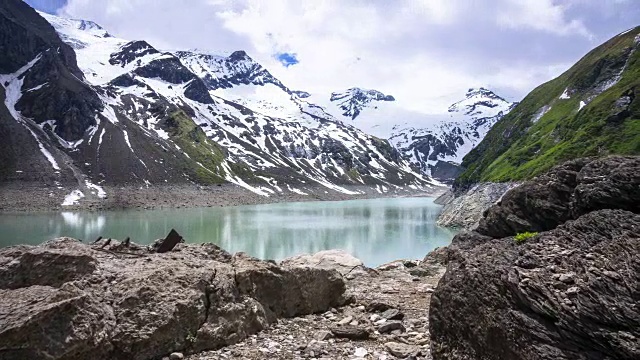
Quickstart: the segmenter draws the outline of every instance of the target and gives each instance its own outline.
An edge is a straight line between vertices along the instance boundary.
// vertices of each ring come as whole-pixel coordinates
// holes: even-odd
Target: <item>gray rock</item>
[[[352,340],[364,340],[369,339],[370,335],[369,331],[365,328],[361,327],[343,326],[344,327],[335,327],[330,329],[333,335],[337,338],[344,338]]]
[[[400,310],[391,308],[385,311],[381,314],[381,317],[388,320],[402,320],[404,317],[404,315]]]
[[[179,245],[181,250],[163,254],[149,253],[141,248],[135,256],[124,256],[96,250],[72,239],[64,238],[35,247],[24,246],[0,249],[0,272],[3,283],[0,289],[0,354],[3,359],[78,359],[89,358],[99,360],[122,358],[137,360],[156,358],[185,349],[192,352],[218,348],[238,341],[261,330],[278,317],[287,317],[324,311],[340,304],[346,286],[338,272],[324,269],[282,267],[240,255],[234,257],[212,245]],[[19,264],[26,259],[34,260],[31,267]],[[47,267],[48,275],[38,264],[40,258]],[[34,274],[43,276],[40,280],[30,277],[32,267]]]
[[[418,347],[411,345],[395,342],[388,342],[384,344],[384,345],[388,352],[392,355],[398,358],[404,359],[412,356],[416,356],[420,351]]]
[[[490,359],[586,359],[640,359],[640,311],[637,307],[638,288],[627,285],[640,283],[640,271],[637,260],[640,256],[640,242],[638,238],[640,215],[622,210],[598,210],[569,221],[553,230],[540,233],[534,241],[516,244],[511,237],[491,240],[479,235],[482,240],[474,242],[472,233],[464,236],[474,245],[452,247],[446,274],[432,295],[429,319],[433,358],[450,360],[475,358]],[[564,273],[581,274],[572,279],[575,284],[564,293],[556,288],[557,281],[549,281],[555,274],[549,264],[553,264]],[[606,270],[619,274],[620,280],[601,276]],[[596,260],[588,260],[585,255],[590,253],[602,255]]]
[[[405,332],[406,330],[402,322],[398,321],[389,321],[382,324],[378,327],[378,331],[382,334],[385,334],[390,333],[393,331],[398,330],[401,332]]]
[[[499,203],[488,210],[477,228],[477,232],[495,238],[511,236],[527,231],[545,231],[553,229],[567,221],[597,209],[621,209],[640,213],[640,157],[611,156],[600,159],[576,159],[555,167],[546,173],[507,192]]]
[[[508,190],[517,186],[517,183],[483,183],[475,186],[464,192],[459,193],[454,196],[448,195],[439,201],[444,207],[437,220],[438,226],[451,227],[458,227],[471,230],[476,228],[484,212],[501,198]]]
[[[324,331],[320,331],[316,334],[315,339],[319,341],[325,341],[334,337],[334,336],[330,331],[322,330]]]
[[[363,262],[350,254],[342,250],[326,250],[311,254],[305,254],[292,257],[282,260],[281,264],[284,266],[293,267],[308,267],[337,270],[343,275],[346,275],[354,272],[355,270],[364,268]]]
[[[182,353],[178,352],[173,352],[175,353],[171,353],[169,357],[170,360],[180,360],[184,359],[184,355]]]
[[[379,302],[372,302],[366,305],[366,311],[371,312],[382,312],[387,310],[391,308],[391,306],[385,303]]]

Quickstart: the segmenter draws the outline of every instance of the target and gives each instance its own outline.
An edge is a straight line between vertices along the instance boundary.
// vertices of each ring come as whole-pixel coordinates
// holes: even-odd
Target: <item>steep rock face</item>
[[[95,113],[103,107],[92,89],[82,81],[84,75],[77,66],[74,51],[60,40],[51,26],[24,2],[17,0],[2,1],[0,8],[0,46],[3,50],[3,56],[0,62],[0,74],[16,74],[20,72],[22,84],[22,96],[13,105],[27,117],[32,118],[38,125],[50,120],[55,120],[54,133],[68,141],[80,140],[90,126],[95,125]],[[30,64],[28,68],[23,67]]]
[[[192,352],[218,348],[241,340],[282,316],[291,316],[320,312],[341,304],[346,285],[337,271],[296,267],[281,267],[241,255],[232,256],[212,244],[181,246],[169,253],[156,254],[140,248],[129,248],[129,256],[102,250],[82,244],[72,239],[62,238],[37,247],[21,246],[0,250],[0,273],[3,280],[0,286],[0,356],[4,359],[115,359],[156,359],[175,351]],[[117,251],[123,246],[115,241],[107,249]],[[35,280],[32,270],[43,276]]]
[[[479,224],[484,212],[499,200],[509,190],[518,185],[517,183],[480,183],[461,194],[456,195],[452,192],[445,197],[440,203],[444,206],[436,221],[439,226],[462,228],[469,230],[475,229]]]
[[[640,209],[637,205],[640,194],[638,171],[640,157],[609,157],[600,160],[579,159],[554,168],[550,172],[507,192],[501,201],[487,211],[476,232],[464,232],[457,235],[450,246],[437,255],[448,265],[446,273],[432,297],[430,326],[433,359],[634,359],[640,356],[640,312],[636,304],[640,294],[637,287],[640,268],[636,259],[640,256]],[[541,232],[521,242],[516,242],[512,236],[520,232],[532,230]]]
[[[446,273],[433,295],[430,314],[430,331],[432,335],[432,353],[435,359],[635,359],[640,355],[638,344],[640,336],[640,312],[637,307],[638,291],[637,285],[640,280],[640,267],[636,260],[640,254],[640,215],[621,210],[600,210],[588,214],[518,245],[510,238],[491,240],[469,250],[458,250],[453,254]]]

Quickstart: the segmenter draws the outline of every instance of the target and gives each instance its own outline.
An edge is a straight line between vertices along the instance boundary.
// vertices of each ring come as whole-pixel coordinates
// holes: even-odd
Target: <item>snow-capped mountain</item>
[[[357,88],[351,88],[343,92],[335,92],[331,94],[330,101],[333,102],[343,111],[342,115],[354,119],[359,115],[364,108],[372,106],[372,107],[376,108],[376,102],[381,101],[395,101],[394,97],[390,95],[386,95],[379,91],[371,89],[363,89],[355,87]]]
[[[465,99],[453,104],[448,108],[449,116],[429,126],[423,127],[409,127],[395,126],[389,138],[393,145],[403,153],[405,158],[409,159],[413,167],[418,168],[424,173],[442,180],[452,180],[460,171],[459,165],[463,157],[481,141],[493,125],[513,108],[516,104],[507,101],[486,88],[468,89]]]
[[[292,90],[286,86],[266,69],[243,51],[237,51],[228,56],[215,55],[194,51],[179,51],[175,53],[186,67],[201,78],[214,95],[247,107],[266,115],[311,124],[311,125],[322,119],[335,121],[335,119],[322,108],[305,100],[311,95],[304,91]]]
[[[389,139],[393,145],[403,153],[403,157],[410,162],[413,169],[440,180],[449,181],[460,171],[458,165],[464,156],[479,142],[494,123],[511,109],[512,104],[485,88],[470,89],[463,100],[451,105],[448,110],[448,116],[432,116],[407,110],[397,104],[394,96],[377,90],[355,87],[329,94],[312,94],[301,91],[292,91],[244,52],[237,52],[228,57],[186,51],[176,53],[185,65],[205,80],[214,94],[270,116],[310,123],[322,119],[353,126],[367,133],[382,139]]]
[[[413,169],[388,142],[372,136],[327,114],[322,107],[307,102],[308,93],[290,90],[241,50],[226,57],[183,51],[173,53],[159,50],[143,40],[132,41],[116,38],[96,24],[87,21],[66,19],[34,11],[20,1],[10,0],[1,6],[13,8],[0,16],[22,15],[6,23],[16,35],[1,46],[22,55],[4,61],[0,70],[5,105],[12,120],[6,122],[11,139],[26,138],[20,150],[28,155],[29,163],[12,157],[0,174],[5,181],[34,179],[34,173],[43,181],[64,189],[76,182],[74,197],[108,196],[101,186],[210,183],[231,182],[264,196],[282,192],[309,193],[318,189],[353,194],[346,185],[358,185],[382,192],[401,187],[430,188],[434,182]],[[242,96],[247,87],[264,91],[259,97]],[[19,146],[7,140],[10,154]],[[24,19],[29,19],[29,23],[13,26]],[[59,37],[42,18],[52,25]]]
[[[446,115],[429,115],[407,110],[400,105],[392,95],[386,95],[380,91],[355,88],[333,93],[328,100],[314,95],[307,100],[322,104],[324,109],[336,119],[351,124],[368,133],[390,141],[393,146],[403,154],[403,158],[409,161],[415,170],[442,181],[449,182],[461,171],[459,165],[466,154],[482,140],[491,127],[515,105],[485,88],[469,89],[464,98],[448,107]]]

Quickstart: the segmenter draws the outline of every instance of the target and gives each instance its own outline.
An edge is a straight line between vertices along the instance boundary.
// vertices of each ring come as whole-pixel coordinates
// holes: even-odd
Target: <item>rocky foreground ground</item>
[[[293,318],[281,318],[270,328],[239,343],[216,351],[205,352],[186,357],[191,360],[236,359],[395,359],[431,359],[428,314],[431,295],[445,269],[435,260],[429,259],[425,262],[413,261],[397,261],[372,269],[337,265],[344,262],[348,255],[343,254],[338,262],[332,262],[327,266],[337,268],[345,275],[347,287],[346,293],[350,303],[345,306],[333,308],[326,312]]]
[[[169,252],[159,253],[153,248],[104,238],[91,246],[66,237],[37,246],[17,246],[0,250],[0,359],[158,359],[164,357],[198,359],[295,359],[318,358],[336,359],[371,358],[381,359],[399,357],[429,358],[428,307],[431,293],[445,268],[431,262],[400,261],[375,269],[368,269],[358,260],[342,252],[327,252],[285,260],[280,264],[251,258],[241,253],[232,255],[212,244],[192,245],[180,244]]]

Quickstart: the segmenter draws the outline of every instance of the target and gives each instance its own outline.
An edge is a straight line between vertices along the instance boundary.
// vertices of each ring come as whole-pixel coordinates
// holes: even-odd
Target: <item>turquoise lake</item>
[[[456,231],[436,226],[435,221],[442,207],[434,204],[432,198],[388,198],[346,201],[283,203],[261,205],[209,208],[143,210],[95,212],[74,211],[55,213],[14,214],[0,214],[0,247],[21,244],[36,244],[60,236],[68,236],[91,242],[99,236],[123,239],[128,236],[136,243],[147,244],[163,237],[174,227],[190,243],[212,242],[231,252],[243,251],[258,258],[279,260],[296,254],[311,253],[327,249],[343,249],[359,258],[368,266],[375,266],[397,259],[419,259],[435,248],[449,244]]]

